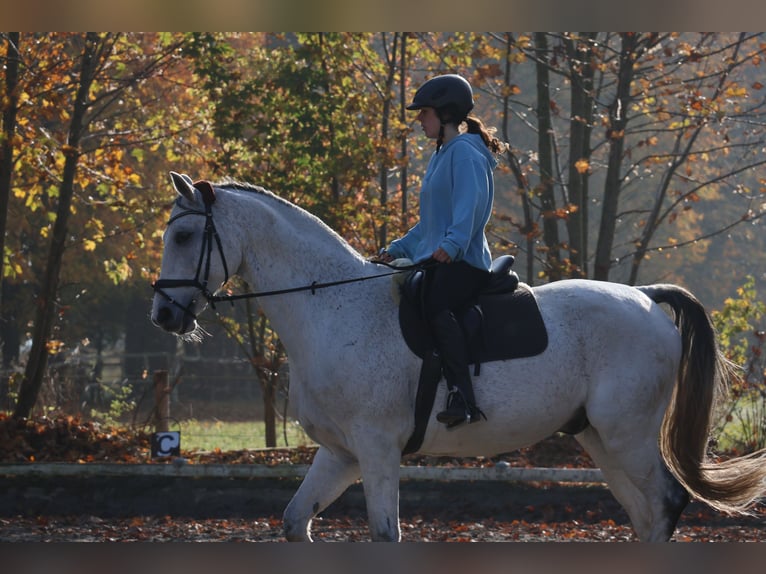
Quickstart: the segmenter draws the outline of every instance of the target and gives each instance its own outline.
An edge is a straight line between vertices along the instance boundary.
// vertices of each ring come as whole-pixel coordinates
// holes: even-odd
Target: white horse
[[[291,289],[379,275],[386,269],[368,261],[315,216],[261,188],[230,182],[213,185],[171,172],[178,198],[165,232],[162,268],[153,303],[152,321],[166,331],[188,337],[196,329],[196,313],[212,295],[208,285],[218,288],[231,273],[239,275],[258,291],[288,291],[258,299],[288,351],[291,366],[290,399],[307,434],[320,445],[308,473],[283,514],[287,540],[310,540],[311,520],[361,477],[372,540],[399,540],[399,472],[402,449],[413,431],[415,394],[421,362],[404,343],[398,322],[397,307],[388,278],[349,282],[322,289]],[[419,453],[434,455],[492,456],[532,444],[560,430],[578,412],[587,416],[587,427],[575,436],[601,469],[615,497],[624,507],[640,540],[668,541],[690,495],[724,512],[744,512],[764,493],[766,474],[763,451],[722,463],[709,462],[706,453],[712,405],[729,377],[729,366],[718,351],[709,318],[699,302],[688,292],[671,284],[637,287],[583,280],[566,280],[534,288],[549,334],[548,348],[538,356],[484,364],[475,382],[476,397],[488,420],[448,431],[431,416]],[[667,303],[673,309],[676,325],[657,303]],[[445,403],[445,385],[440,385],[435,404]]]

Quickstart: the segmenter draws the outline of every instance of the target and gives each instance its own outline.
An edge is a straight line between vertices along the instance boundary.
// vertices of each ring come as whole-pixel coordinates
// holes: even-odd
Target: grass
[[[184,450],[200,452],[213,451],[218,448],[222,451],[251,450],[266,447],[264,422],[245,422],[189,419],[179,423],[181,434],[181,445]],[[313,445],[313,443],[300,426],[295,421],[288,421],[286,428],[280,423],[277,428],[277,447],[283,447],[288,446],[292,447]],[[287,436],[287,443],[285,439],[285,432]]]
[[[743,453],[748,452],[766,447],[766,397],[760,396],[740,399],[729,412],[726,421],[722,423],[716,437],[719,445],[723,450],[732,450]]]

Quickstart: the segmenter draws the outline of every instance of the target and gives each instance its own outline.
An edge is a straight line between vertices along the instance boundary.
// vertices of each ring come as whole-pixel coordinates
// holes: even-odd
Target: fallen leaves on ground
[[[159,517],[105,518],[93,516],[64,516],[60,517],[24,517],[0,518],[0,542],[152,542],[175,541],[200,542],[284,542],[281,517],[273,516],[243,519],[189,519],[167,516]],[[445,520],[438,517],[412,516],[401,519],[402,540],[406,542],[625,542],[637,540],[630,525],[602,517],[591,522],[576,519],[550,522],[533,522],[526,520],[498,521],[491,518],[465,521]],[[754,542],[763,540],[763,521],[766,516],[762,511],[760,519],[741,524],[722,523],[716,516],[709,517],[704,523],[698,523],[695,515],[683,518],[672,540],[679,542]],[[314,540],[330,542],[359,542],[370,540],[366,521],[363,517],[316,518],[313,524]]]
[[[32,419],[16,419],[0,413],[0,463],[48,462],[143,462],[148,455],[150,447],[150,436],[146,433],[103,427],[96,422],[84,421],[72,416],[62,416],[53,418],[39,417]]]
[[[482,541],[634,541],[636,537],[627,520],[614,518],[619,512],[615,501],[607,491],[595,506],[578,505],[567,498],[566,489],[557,489],[546,504],[519,508],[519,519],[497,520],[489,516],[457,518],[448,512],[401,517],[402,540],[407,541],[470,542]],[[142,516],[114,518],[78,516],[28,516],[0,517],[0,542],[83,541],[103,542],[152,541],[222,541],[237,542],[284,541],[281,517],[272,515],[253,518],[211,519],[192,519],[173,516]],[[148,433],[109,428],[73,417],[39,418],[21,421],[0,414],[0,463],[56,462],[99,462],[150,463],[150,437]],[[517,466],[589,468],[594,464],[572,437],[557,435],[532,446],[496,457],[458,458],[411,455],[404,458],[403,464],[458,466],[491,466],[501,461]],[[766,507],[761,503],[750,517],[729,517],[693,503],[683,515],[674,536],[675,541],[763,541]],[[309,447],[202,453],[182,452],[190,464],[310,464],[317,449]],[[312,531],[315,539],[326,541],[363,541],[370,539],[365,517],[332,516],[315,518]]]
[[[45,417],[18,420],[0,413],[0,463],[53,462],[71,462],[166,463],[170,460],[152,460],[150,456],[150,433],[126,429],[117,429],[71,416]],[[590,458],[571,436],[556,435],[532,446],[493,457],[471,457],[465,458],[412,455],[404,457],[403,464],[416,465],[435,465],[461,467],[490,467],[502,461],[514,466],[529,467],[592,468],[593,464]],[[219,449],[206,453],[182,451],[182,455],[190,464],[263,464],[269,466],[285,464],[311,464],[317,447],[301,447],[223,451]]]

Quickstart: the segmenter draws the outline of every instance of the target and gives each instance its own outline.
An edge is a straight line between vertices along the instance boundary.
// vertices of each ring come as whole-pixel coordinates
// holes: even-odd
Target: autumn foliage
[[[148,306],[149,284],[158,274],[162,232],[172,194],[166,179],[170,169],[213,180],[230,176],[269,188],[320,216],[364,254],[372,254],[411,226],[417,218],[417,189],[432,149],[405,108],[416,87],[426,78],[445,71],[463,74],[474,84],[477,112],[510,146],[497,168],[495,213],[489,231],[494,254],[515,253],[520,277],[531,284],[569,277],[590,277],[634,284],[665,281],[691,286],[708,307],[716,306],[739,287],[740,279],[766,264],[761,219],[764,214],[763,142],[766,138],[762,80],[766,42],[758,33],[636,33],[595,32],[331,33],[25,33],[0,35],[3,164],[0,192],[7,200],[0,329],[5,373],[0,384],[1,408],[10,409],[22,383],[8,374],[25,366],[17,349],[30,340],[37,344],[33,367],[43,367],[47,358],[90,344],[100,352],[124,337],[128,346],[151,340],[151,326],[127,327]],[[27,416],[37,393],[32,388],[18,414]],[[42,380],[44,368],[22,376],[23,381]]]

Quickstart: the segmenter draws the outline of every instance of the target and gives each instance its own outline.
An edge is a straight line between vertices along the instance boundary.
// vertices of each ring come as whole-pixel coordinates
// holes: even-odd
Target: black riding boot
[[[442,311],[432,318],[431,325],[433,334],[442,362],[442,368],[450,391],[447,403],[447,408],[437,414],[437,420],[451,428],[465,422],[477,422],[480,417],[487,417],[477,408],[469,369],[467,347],[464,335],[460,326],[452,312],[448,311]]]

